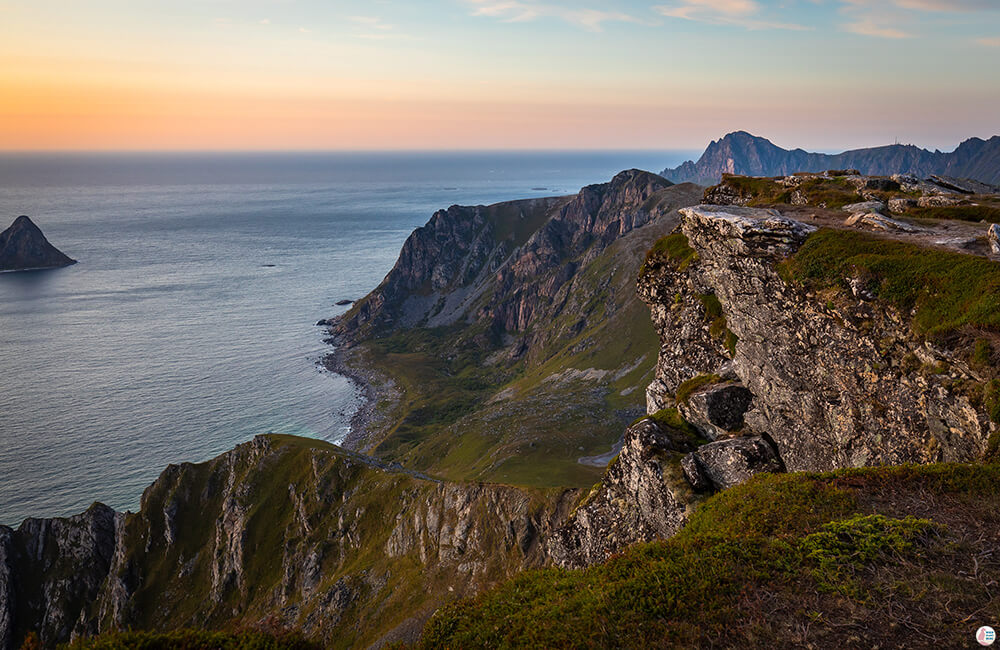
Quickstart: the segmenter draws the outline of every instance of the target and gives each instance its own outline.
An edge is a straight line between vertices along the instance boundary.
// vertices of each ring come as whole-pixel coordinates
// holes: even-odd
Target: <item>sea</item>
[[[319,363],[329,349],[317,321],[345,311],[334,302],[365,296],[390,270],[406,237],[440,208],[573,193],[586,184],[605,182],[621,169],[638,168],[656,171],[694,157],[695,151],[229,153],[0,153],[0,231],[21,214],[29,215],[56,247],[80,263],[61,269],[0,274],[0,524],[16,526],[26,517],[72,516],[98,500],[119,510],[136,510],[143,491],[169,463],[204,461],[264,432],[280,432],[338,442],[344,438],[361,394],[349,380],[324,370]]]

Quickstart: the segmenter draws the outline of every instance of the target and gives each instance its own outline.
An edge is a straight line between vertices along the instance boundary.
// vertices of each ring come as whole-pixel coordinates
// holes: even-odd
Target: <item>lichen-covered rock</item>
[[[987,234],[987,238],[990,248],[991,253],[994,255],[1000,255],[1000,224],[992,224],[988,229]]]
[[[683,465],[687,479],[697,489],[702,489],[706,483],[719,490],[729,488],[744,482],[756,474],[767,472],[773,473],[783,471],[783,465],[775,450],[762,436],[749,436],[717,441],[700,446],[685,457]]]
[[[851,214],[866,213],[881,213],[885,212],[887,208],[886,203],[879,201],[865,201],[844,206],[842,210]]]
[[[744,427],[744,415],[750,407],[753,399],[752,393],[739,383],[723,383],[710,385],[700,389],[691,394],[684,403],[677,405],[684,419],[696,428],[711,441],[726,437]]]
[[[917,202],[915,199],[901,198],[893,198],[888,201],[888,208],[891,213],[898,214],[903,214],[912,208],[917,207]]]
[[[918,232],[920,228],[899,220],[887,217],[882,214],[873,212],[871,213],[856,213],[846,219],[844,223],[846,225],[878,231],[891,232],[896,231],[912,233]]]
[[[958,197],[941,194],[937,194],[933,195],[920,197],[917,201],[918,206],[923,208],[932,207],[948,207],[960,204],[962,200]]]
[[[549,540],[548,547],[552,560],[560,566],[580,567],[603,561],[632,543],[671,536],[686,522],[693,495],[680,466],[683,453],[691,450],[691,442],[646,417],[629,428],[625,435],[622,451],[609,468],[602,482],[582,505],[578,506],[564,526],[556,531]]]

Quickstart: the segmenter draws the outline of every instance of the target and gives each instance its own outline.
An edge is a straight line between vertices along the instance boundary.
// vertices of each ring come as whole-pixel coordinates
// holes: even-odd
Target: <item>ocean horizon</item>
[[[573,194],[585,185],[607,181],[620,170],[636,167],[656,172],[692,157],[693,151],[634,151],[290,152],[35,152],[0,155],[0,230],[21,213],[30,216],[55,246],[80,263],[64,269],[0,274],[0,524],[17,525],[26,517],[68,516],[99,500],[119,510],[136,509],[143,489],[170,463],[204,461],[263,432],[289,433],[338,442],[344,437],[360,396],[348,380],[323,370],[318,361],[330,350],[316,321],[345,311],[334,302],[364,297],[390,269],[405,238],[438,210],[454,204],[487,204],[514,199]]]

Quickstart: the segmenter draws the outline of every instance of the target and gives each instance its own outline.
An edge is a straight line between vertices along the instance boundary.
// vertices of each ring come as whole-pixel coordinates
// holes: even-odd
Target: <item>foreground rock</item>
[[[678,432],[647,418],[631,426],[626,433],[621,453],[610,466],[603,481],[573,513],[567,524],[557,531],[548,544],[552,559],[561,566],[580,567],[604,561],[611,555],[634,543],[673,535],[682,527],[695,500],[692,488],[686,481],[680,463],[683,454],[692,450],[694,442]]]
[[[28,270],[68,266],[77,263],[50,244],[41,231],[28,217],[22,215],[17,218],[8,229],[0,233],[0,271]]]
[[[756,474],[764,472],[774,473],[783,471],[783,465],[774,448],[762,436],[747,436],[718,441],[701,446],[681,460],[686,480],[696,489],[726,489],[744,482]]]

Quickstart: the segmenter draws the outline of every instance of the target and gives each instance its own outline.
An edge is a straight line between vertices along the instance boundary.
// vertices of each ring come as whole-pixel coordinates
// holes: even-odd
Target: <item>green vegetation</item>
[[[824,206],[831,209],[840,208],[846,205],[857,202],[860,198],[856,189],[843,178],[837,177],[831,179],[815,178],[804,181],[798,188],[799,192],[804,195],[809,205]]]
[[[147,632],[118,632],[105,634],[90,638],[82,638],[72,643],[60,647],[64,650],[318,650],[323,646],[305,640],[299,634],[283,633],[271,633],[259,631],[223,632],[185,629],[165,633]]]
[[[717,297],[713,292],[708,294],[701,294],[697,297],[705,309],[706,317],[712,320],[722,317],[723,313],[721,304]]]
[[[699,431],[684,419],[677,408],[662,409],[647,417],[653,420],[662,427],[681,438],[679,442],[694,446],[707,442],[701,435]]]
[[[850,469],[833,473],[762,476],[711,497],[695,510],[688,525],[670,540],[637,545],[601,565],[582,570],[550,569],[528,572],[472,600],[459,601],[438,612],[426,626],[420,647],[652,647],[731,646],[738,638],[740,646],[891,646],[899,632],[885,622],[903,620],[933,646],[956,647],[967,642],[973,620],[990,620],[1000,613],[1000,601],[990,593],[990,571],[969,569],[978,553],[990,553],[982,536],[997,526],[1000,491],[1000,466],[948,465]],[[904,512],[918,502],[928,515],[917,519]],[[801,621],[811,620],[808,640],[802,636]],[[939,515],[950,521],[947,528],[933,521]]]
[[[687,237],[682,232],[675,232],[659,239],[646,253],[645,260],[639,272],[640,277],[656,261],[664,259],[668,260],[672,267],[678,271],[684,271],[690,264],[698,259],[698,254],[689,244]]]
[[[919,519],[909,516],[902,519],[890,518],[880,514],[865,515],[857,514],[847,519],[830,522],[823,525],[820,531],[802,538],[801,548],[807,559],[817,564],[814,574],[820,589],[845,592],[848,596],[856,592],[851,577],[861,568],[891,554],[898,556],[915,556],[921,548],[927,546],[930,535],[943,531],[942,527],[927,519]]]
[[[742,176],[734,175],[724,175],[721,185],[728,187],[743,199],[750,199],[750,205],[786,204],[791,202],[791,190],[777,183],[775,178]],[[706,193],[711,192],[713,188],[709,188]]]
[[[923,247],[901,241],[882,239],[859,232],[821,229],[809,237],[800,250],[783,263],[789,277],[814,289],[834,286],[843,288],[847,278],[860,278],[879,300],[894,307],[905,316],[910,316],[913,332],[926,337],[944,337],[967,328],[997,331],[1000,327],[1000,264],[975,256]]]
[[[994,351],[991,342],[986,339],[980,338],[974,342],[972,351],[970,355],[970,360],[972,364],[981,367],[988,367],[992,365],[992,360]]]
[[[736,349],[739,339],[737,335],[730,330],[729,330],[727,326],[724,344],[731,357],[735,357]]]
[[[718,383],[722,380],[718,375],[712,374],[703,374],[684,381],[678,387],[676,393],[676,402],[686,404],[691,395],[699,389],[710,384]]]

